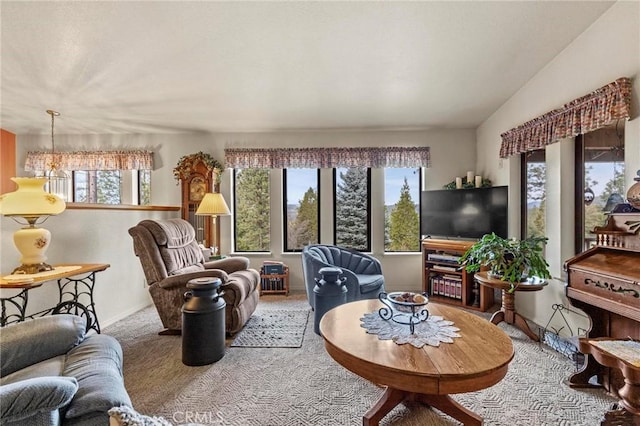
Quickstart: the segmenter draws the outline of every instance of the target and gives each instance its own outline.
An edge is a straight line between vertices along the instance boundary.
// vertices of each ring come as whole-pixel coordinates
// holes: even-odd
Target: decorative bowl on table
[[[390,319],[395,322],[401,324],[409,325],[411,333],[414,333],[414,328],[416,324],[427,320],[429,313],[425,306],[428,304],[428,297],[426,293],[398,292],[387,293],[383,292],[379,294],[379,299],[385,306],[379,309],[379,314],[382,319],[386,320]]]
[[[409,313],[413,313],[418,310],[415,308],[420,308],[428,303],[428,297],[426,293],[402,292],[394,292],[386,294],[386,299],[391,303],[391,307],[398,312]]]

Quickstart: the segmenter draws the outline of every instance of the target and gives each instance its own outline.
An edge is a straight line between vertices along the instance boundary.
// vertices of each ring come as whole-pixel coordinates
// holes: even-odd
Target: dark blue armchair
[[[302,260],[303,272],[308,299],[311,306],[315,310],[314,289],[316,283],[315,279],[322,279],[319,270],[324,267],[337,267],[343,270],[342,277],[346,278],[345,284],[347,289],[347,302],[366,299],[376,299],[379,293],[384,291],[384,279],[380,263],[376,258],[352,249],[337,246],[316,244],[304,247],[302,253]]]

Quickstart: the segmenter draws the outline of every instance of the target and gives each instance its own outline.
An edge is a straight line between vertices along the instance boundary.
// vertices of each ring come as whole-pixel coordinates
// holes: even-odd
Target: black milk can
[[[189,366],[196,366],[210,364],[219,360],[225,355],[225,311],[226,303],[222,297],[225,292],[219,291],[222,283],[220,278],[204,277],[191,280],[186,285],[189,290],[184,295],[184,303],[182,309],[182,363]]]
[[[344,283],[347,278],[340,278],[343,272],[340,268],[332,267],[323,267],[318,272],[322,275],[322,279],[315,279],[316,284],[313,290],[315,302],[314,315],[314,330],[316,334],[321,335],[319,326],[322,316],[331,309],[347,302],[347,289]]]

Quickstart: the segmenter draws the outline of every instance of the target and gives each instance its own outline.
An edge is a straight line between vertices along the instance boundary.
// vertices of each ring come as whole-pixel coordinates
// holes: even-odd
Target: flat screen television
[[[498,187],[448,190],[433,190],[421,192],[421,235],[435,238],[440,237],[459,239],[479,239],[485,234],[493,232],[504,238],[508,238],[508,186],[499,186]]]

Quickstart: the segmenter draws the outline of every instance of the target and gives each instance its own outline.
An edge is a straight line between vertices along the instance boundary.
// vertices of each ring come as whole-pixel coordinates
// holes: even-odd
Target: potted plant
[[[510,293],[514,291],[519,283],[534,277],[545,279],[551,278],[548,268],[548,264],[543,255],[543,248],[548,238],[532,236],[522,240],[512,239],[505,239],[495,234],[495,233],[485,235],[465,252],[459,262],[464,265],[467,272],[477,272],[483,268],[487,269],[490,276],[511,283]]]

